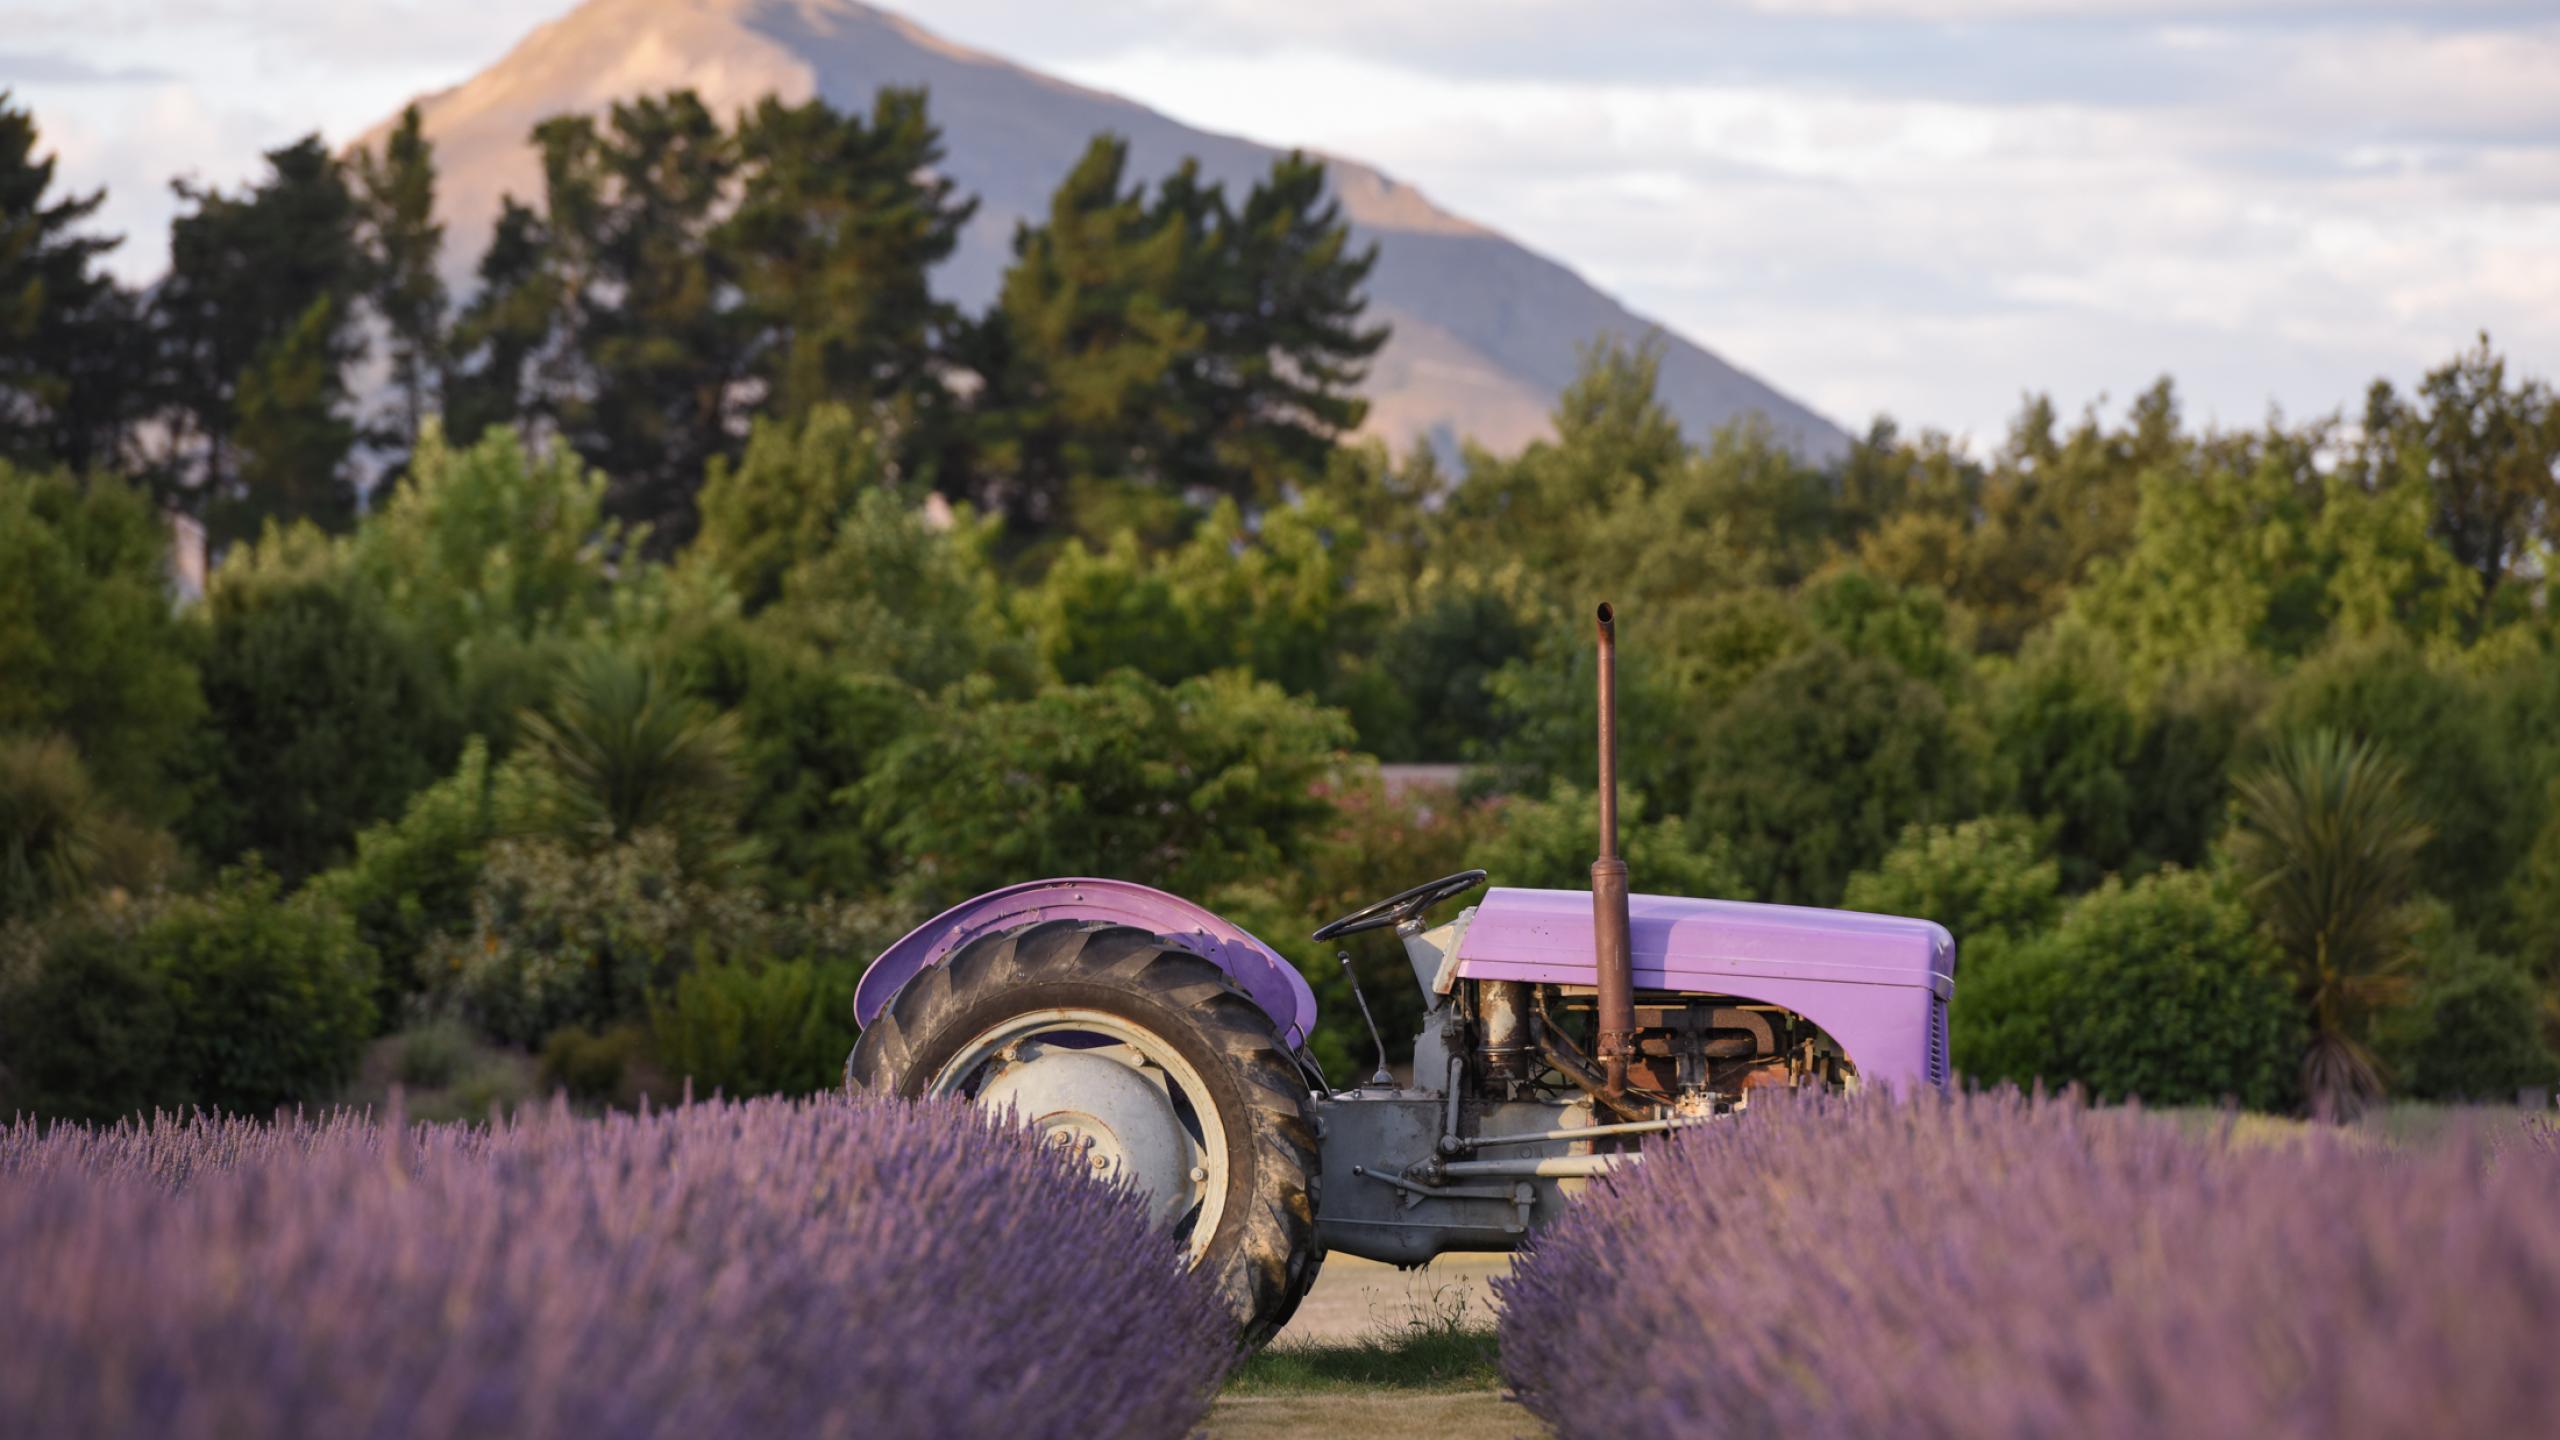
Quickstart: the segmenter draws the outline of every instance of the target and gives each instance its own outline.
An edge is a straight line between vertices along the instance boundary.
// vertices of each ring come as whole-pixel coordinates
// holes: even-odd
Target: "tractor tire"
[[[1312,1283],[1324,1253],[1316,1229],[1320,1161],[1313,1096],[1269,1017],[1212,962],[1133,926],[1058,919],[979,937],[910,979],[861,1033],[845,1067],[847,1089],[920,1098],[966,1079],[943,1074],[983,1036],[1031,1012],[1056,1009],[1095,1011],[1154,1036],[1191,1067],[1208,1093],[1198,1121],[1220,1127],[1228,1173],[1216,1226],[1193,1263],[1212,1277],[1237,1321],[1242,1344],[1259,1346],[1285,1324]]]

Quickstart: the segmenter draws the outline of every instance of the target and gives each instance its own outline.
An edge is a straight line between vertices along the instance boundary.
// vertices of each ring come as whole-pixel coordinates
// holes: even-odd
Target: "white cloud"
[[[2237,424],[2352,405],[2377,372],[2406,378],[2487,328],[2530,370],[2560,367],[2560,39],[2540,30],[2487,35],[2380,22],[2342,28],[2212,30],[2184,47],[2248,82],[2172,105],[1879,92],[1821,83],[1659,82],[1456,76],[1302,47],[1253,57],[1150,46],[1067,67],[1082,82],[1138,93],[1182,119],[1276,141],[1308,141],[1382,165],[1455,209],[1567,260],[1605,288],[1854,425],[1880,410],[1982,437],[1997,436],[2023,389],[2048,388],[2068,408],[2104,394],[2121,403],[2164,371],[2179,377],[2194,414]]]

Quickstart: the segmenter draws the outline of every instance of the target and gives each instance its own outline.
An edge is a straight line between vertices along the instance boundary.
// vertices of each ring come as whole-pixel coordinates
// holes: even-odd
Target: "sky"
[[[2191,421],[2235,426],[2354,410],[2376,376],[2406,385],[2486,332],[2525,372],[2560,379],[2560,0],[2232,0],[1019,0],[913,0],[893,7],[950,39],[1140,101],[1193,125],[1357,157],[1570,266],[1605,290],[1857,430],[1877,416],[1995,444],[2027,391],[2112,414],[2161,374],[2175,378]],[[466,79],[568,0],[0,0],[0,86],[33,107],[70,185],[109,188],[102,224],[127,236],[115,268],[144,281],[165,264],[171,177],[234,186],[258,169],[257,153],[315,129],[343,141],[419,92]]]

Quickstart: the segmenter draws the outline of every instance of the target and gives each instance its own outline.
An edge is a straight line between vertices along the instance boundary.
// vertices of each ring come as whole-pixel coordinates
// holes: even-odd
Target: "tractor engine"
[[[1804,1018],[1778,1006],[1730,996],[1636,992],[1633,1005],[1632,1051],[1620,1100],[1605,1099],[1605,1077],[1588,1059],[1598,1032],[1596,987],[1535,986],[1515,981],[1490,981],[1468,988],[1458,1012],[1468,1028],[1480,1096],[1516,1100],[1585,1082],[1581,1091],[1622,1116],[1641,1112],[1698,1115],[1729,1112],[1745,1105],[1749,1091],[1763,1087],[1844,1086],[1852,1072],[1840,1047]]]

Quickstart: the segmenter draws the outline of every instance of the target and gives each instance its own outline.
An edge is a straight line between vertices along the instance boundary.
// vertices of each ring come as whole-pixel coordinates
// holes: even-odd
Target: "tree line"
[[[0,455],[133,474],[206,524],[218,549],[298,518],[344,531],[368,483],[397,473],[429,416],[466,445],[494,425],[564,442],[609,478],[608,511],[669,549],[693,532],[695,492],[713,460],[736,461],[755,418],[797,419],[824,402],[854,407],[891,431],[900,473],[1038,531],[1127,510],[1130,494],[1205,490],[1263,503],[1307,476],[1365,412],[1355,386],[1386,332],[1362,325],[1360,290],[1375,253],[1354,246],[1317,161],[1293,152],[1238,198],[1188,164],[1152,183],[1129,175],[1125,142],[1100,135],[1056,190],[1046,215],[1018,226],[999,297],[982,315],[963,315],[929,286],[977,206],[938,170],[943,145],[921,92],[888,89],[865,115],[769,98],[725,123],[690,91],[643,98],[536,126],[542,194],[507,198],[459,306],[442,278],[435,155],[412,105],[378,146],[338,158],[314,135],[266,154],[264,173],[233,194],[180,181],[168,276],[139,294],[120,287],[97,264],[114,243],[86,230],[104,192],[59,196],[31,114],[0,95],[0,191],[16,234],[0,261],[0,293],[13,297]]]
[[[104,1116],[159,1102],[258,1107],[405,1085],[465,1114],[556,1084],[592,1099],[826,1086],[850,1043],[849,989],[864,960],[938,906],[1036,874],[1121,874],[1210,904],[1294,956],[1338,1020],[1349,999],[1316,922],[1416,879],[1481,864],[1501,883],[1579,887],[1593,849],[1588,602],[1620,607],[1627,849],[1640,889],[1929,915],[1961,937],[1954,1058],[1975,1079],[2084,1084],[2101,1096],[2347,1113],[2384,1096],[2497,1098],[2560,1073],[2560,635],[2549,580],[2560,527],[2560,399],[2480,340],[2405,391],[2379,381],[2351,412],[2236,431],[2189,426],[2166,379],[2114,416],[2031,398],[1993,446],[1877,422],[1836,464],[1809,466],[1752,423],[1686,436],[1658,402],[1649,349],[1597,343],[1537,443],[1457,460],[1345,440],[1364,346],[1360,271],[1313,167],[1286,160],[1239,205],[1182,171],[1146,187],[1100,142],[1033,225],[989,314],[956,318],[861,255],[933,252],[967,204],[933,181],[921,99],[889,94],[863,119],[768,105],[724,130],[678,96],[544,128],[545,208],[511,207],[467,302],[415,301],[414,349],[387,318],[391,421],[284,402],[295,335],[331,355],[337,309],[277,287],[235,375],[225,501],[150,457],[212,454],[203,433],[161,418],[84,449],[72,421],[99,403],[43,348],[9,349],[10,463],[0,478],[0,1106]],[[0,191],[11,281],[13,335],[61,335],[91,308],[159,344],[167,295],[76,284],[98,253],[37,162]],[[401,449],[361,509],[283,501],[343,487],[349,445],[287,489],[256,490],[282,416],[386,427]],[[202,602],[170,603],[161,504],[243,508]],[[420,194],[413,121],[357,169],[351,194]],[[1385,792],[1375,760],[1464,761],[1464,790],[1418,803]],[[1386,947],[1354,952],[1391,1030],[1413,1025],[1401,961]],[[356,222],[355,254],[432,253]],[[1340,1074],[1360,1047],[1334,1023],[1313,1050]]]

